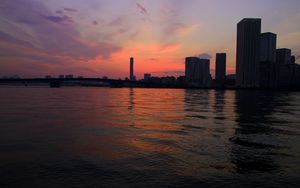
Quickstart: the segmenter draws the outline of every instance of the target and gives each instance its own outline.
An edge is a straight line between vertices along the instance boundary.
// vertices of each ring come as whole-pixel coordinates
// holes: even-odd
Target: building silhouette
[[[259,84],[261,88],[276,88],[278,84],[278,67],[276,64],[276,51],[277,39],[277,35],[273,33],[268,32],[266,33],[262,33],[260,39],[260,64],[259,69],[260,67],[259,74],[260,72],[259,79],[260,80]]]
[[[195,57],[187,57],[185,61],[185,73],[187,81],[189,84],[190,85],[195,85],[199,83],[200,83],[200,69],[199,58]]]
[[[278,76],[277,71],[278,73],[278,68],[275,62],[269,61],[264,61],[260,62],[260,72],[259,81],[260,88],[269,89],[274,89],[278,87]]]
[[[300,65],[299,64],[295,64],[295,72],[293,82],[293,86],[298,87],[296,86],[300,87]]]
[[[147,81],[151,79],[151,74],[149,73],[145,73],[144,76],[144,80]]]
[[[215,75],[215,79],[218,84],[224,84],[226,79],[226,53],[217,53],[216,56],[216,60]]]
[[[292,56],[292,50],[286,48],[276,49],[277,35],[271,32],[261,33],[261,19],[257,18],[246,18],[237,23],[237,51],[236,58],[237,56],[236,67],[236,86],[239,88],[258,88],[256,87],[273,89],[280,88],[284,88],[299,87],[300,83],[300,69],[298,63],[297,65],[295,56]]]
[[[295,56],[291,56],[291,63],[294,64],[296,63],[296,57]]]
[[[276,59],[278,64],[281,65],[286,65],[291,63],[291,53],[292,55],[291,49],[283,48],[279,49],[277,49],[276,52]]]
[[[262,33],[260,39],[260,59],[261,62],[265,61],[276,62],[276,51],[277,39],[277,35],[273,33],[269,32],[265,33]]]
[[[73,79],[74,77],[74,75],[70,74],[69,75],[65,75],[65,78],[68,79]]]
[[[296,87],[298,86],[299,88],[300,84],[300,65],[298,64],[296,64],[296,58],[295,56],[291,56],[291,66],[293,66],[293,74],[294,72],[293,76],[292,83],[290,83],[291,86]]]
[[[287,87],[293,84],[293,80],[295,72],[295,63],[293,62],[291,54],[292,54],[291,49],[283,48],[276,50],[276,63],[279,69],[277,73],[278,75],[278,81],[279,87]]]
[[[201,59],[197,57],[187,57],[185,63],[185,70],[186,80],[188,84],[188,86],[195,87],[209,87],[210,85],[211,80],[210,71],[210,60],[206,59]]]
[[[259,73],[260,51],[261,23],[261,19],[257,18],[246,18],[242,20],[237,24],[237,48],[236,61],[237,59],[236,66],[236,74],[237,78],[236,83],[237,87],[248,88],[259,87]]]
[[[130,59],[130,78],[129,76],[130,80],[131,81],[135,81],[136,79],[134,75],[134,59],[132,56]]]

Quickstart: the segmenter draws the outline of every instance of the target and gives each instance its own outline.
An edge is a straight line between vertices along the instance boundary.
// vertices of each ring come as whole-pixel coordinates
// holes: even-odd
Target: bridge
[[[25,86],[36,85],[48,85],[51,87],[72,86],[85,86],[106,87],[119,88],[126,87],[130,87],[151,88],[183,88],[183,87],[177,84],[154,83],[150,82],[140,81],[133,81],[127,80],[113,79],[91,78],[29,78],[27,79],[0,79],[0,85],[21,85]]]

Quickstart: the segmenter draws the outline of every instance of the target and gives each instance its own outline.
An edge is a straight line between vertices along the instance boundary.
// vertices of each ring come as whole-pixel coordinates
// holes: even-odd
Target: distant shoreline
[[[119,88],[132,88],[167,89],[176,89],[207,90],[249,90],[270,91],[300,91],[300,87],[296,87],[274,88],[237,88],[233,86],[215,87],[189,87],[171,84],[151,83],[139,81],[116,80],[108,79],[92,78],[56,79],[32,78],[34,79],[0,79],[0,86],[30,87],[53,87],[57,88],[62,87],[96,87]]]

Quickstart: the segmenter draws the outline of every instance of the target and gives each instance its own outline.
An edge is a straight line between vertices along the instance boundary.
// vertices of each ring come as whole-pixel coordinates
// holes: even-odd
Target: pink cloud
[[[66,65],[68,63],[75,65],[83,59],[87,61],[100,56],[104,59],[109,59],[112,54],[122,49],[120,47],[111,43],[102,41],[89,41],[83,38],[77,28],[78,26],[72,17],[63,14],[55,15],[47,8],[43,4],[36,1],[27,0],[26,3],[22,0],[16,0],[12,1],[3,1],[0,10],[0,16],[10,21],[5,25],[12,26],[13,30],[0,31],[0,38],[1,44],[6,44],[0,46],[2,55],[9,59],[23,58],[27,60],[28,64],[38,62],[42,64],[47,64],[55,66],[58,64],[62,64]],[[32,31],[29,38],[24,36],[28,35],[28,29],[25,28],[30,28]],[[75,11],[69,9],[66,11]],[[19,28],[17,31],[15,27]],[[17,32],[19,34],[13,34]]]

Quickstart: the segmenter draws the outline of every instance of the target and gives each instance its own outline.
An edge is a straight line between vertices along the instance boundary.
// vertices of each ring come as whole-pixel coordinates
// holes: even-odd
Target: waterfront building
[[[273,33],[268,32],[266,33],[262,33],[260,39],[260,61],[263,62],[269,61],[272,62],[276,62],[276,51],[277,39],[277,35]]]
[[[259,72],[260,72],[259,78],[260,80],[259,84],[261,88],[276,88],[278,84],[278,76],[277,71],[278,73],[278,68],[276,65],[276,51],[277,39],[277,35],[273,33],[268,32],[266,33],[262,33],[260,37],[260,68]]]
[[[291,53],[292,55],[291,49],[283,48],[276,50],[276,65],[278,68],[277,75],[278,73],[278,83],[280,87],[287,87],[291,85],[292,85],[295,71],[295,64],[291,62],[292,58]]]
[[[226,53],[217,53],[216,56],[216,60],[215,75],[215,79],[217,83],[224,84],[224,83],[226,79]]]
[[[248,88],[259,87],[259,71],[260,53],[261,19],[255,18],[246,18],[242,20],[237,24],[237,37],[236,72],[237,77],[236,82],[237,87]]]
[[[194,87],[206,87],[210,86],[211,79],[210,72],[210,60],[206,59],[201,59],[197,57],[187,57],[185,63],[185,72],[186,80],[188,85]]]
[[[291,64],[291,56],[292,58],[291,54],[291,52],[292,54],[291,49],[283,48],[279,49],[277,49],[276,52],[276,61],[278,65],[282,65]]]
[[[130,81],[135,81],[136,79],[134,75],[134,59],[132,56],[130,59]]]

